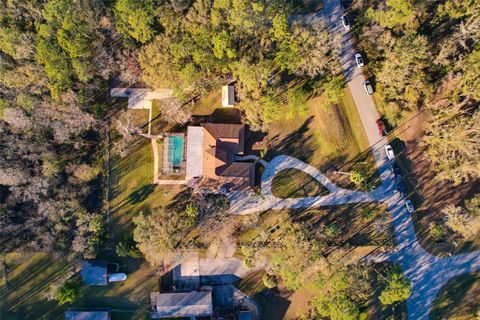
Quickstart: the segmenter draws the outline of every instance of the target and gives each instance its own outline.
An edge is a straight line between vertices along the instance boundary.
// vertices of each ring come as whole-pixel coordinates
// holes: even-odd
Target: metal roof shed
[[[222,106],[225,107],[233,107],[235,103],[235,90],[233,85],[229,85],[227,86],[223,86],[222,89]]]
[[[193,178],[199,177],[203,175],[203,132],[204,128],[202,127],[189,126],[187,129],[187,145],[186,168],[186,180]]]
[[[108,285],[107,276],[107,261],[97,260],[93,260],[91,261],[84,261],[83,264],[82,269],[80,273],[82,278],[83,283],[86,285]]]
[[[65,320],[110,320],[110,312],[106,311],[66,311],[64,317]]]
[[[207,317],[211,316],[213,311],[212,300],[212,293],[207,291],[198,292],[194,291],[193,292],[177,293],[167,293],[161,294],[157,292],[151,294],[152,308],[151,318],[169,318],[192,317]]]

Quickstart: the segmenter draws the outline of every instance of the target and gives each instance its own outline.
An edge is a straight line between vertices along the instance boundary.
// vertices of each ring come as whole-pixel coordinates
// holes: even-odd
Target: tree
[[[334,76],[329,78],[327,82],[324,84],[323,88],[322,99],[323,97],[322,103],[323,107],[330,107],[331,105],[338,104],[341,100],[344,94],[343,90],[345,85],[345,81],[342,77],[338,76]]]
[[[130,37],[142,43],[146,43],[154,36],[155,32],[153,25],[155,21],[155,17],[153,5],[155,1],[151,0],[118,0],[115,4],[114,11],[116,19],[116,29],[125,36]]]
[[[401,30],[401,28],[413,29],[417,28],[419,23],[417,17],[421,11],[418,7],[414,7],[414,4],[409,0],[387,0],[387,10],[382,10],[374,11],[374,9],[370,7],[366,13],[366,17],[377,22],[382,26],[388,28]]]
[[[442,211],[447,217],[446,225],[455,232],[459,233],[462,237],[468,240],[473,239],[477,237],[480,231],[480,194],[476,194],[472,199],[465,201],[465,207],[449,205],[442,210]]]
[[[404,276],[400,268],[396,267],[389,267],[386,271],[386,277],[381,277],[381,281],[385,282],[385,287],[381,293],[379,297],[380,302],[385,305],[389,305],[404,301],[410,296],[412,290],[411,286],[411,282],[406,278]]]

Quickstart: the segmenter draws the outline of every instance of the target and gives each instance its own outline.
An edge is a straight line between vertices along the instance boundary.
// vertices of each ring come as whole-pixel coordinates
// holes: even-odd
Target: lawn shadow
[[[313,135],[309,131],[309,127],[313,120],[315,116],[311,116],[296,130],[287,135],[281,142],[275,143],[279,136],[274,137],[271,141],[274,145],[273,149],[269,150],[267,154],[267,158],[271,159],[278,155],[286,154],[308,163],[314,153],[315,148],[314,143]]]

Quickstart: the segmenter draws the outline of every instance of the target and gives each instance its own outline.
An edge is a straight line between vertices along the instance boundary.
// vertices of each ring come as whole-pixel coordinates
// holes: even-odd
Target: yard
[[[149,292],[157,287],[157,279],[154,275],[154,269],[144,264],[140,265],[136,264],[125,267],[133,272],[128,272],[128,277],[125,282],[110,284],[106,286],[82,287],[79,299],[72,305],[68,304],[60,306],[55,302],[47,298],[50,286],[57,280],[63,277],[69,272],[77,271],[79,266],[78,261],[74,259],[55,257],[41,253],[34,254],[7,254],[4,258],[7,271],[4,281],[0,282],[0,318],[5,320],[26,319],[63,319],[63,312],[68,309],[101,309],[112,310],[112,319],[147,319],[148,301]]]
[[[272,157],[279,154],[291,155],[316,167],[328,175],[330,179],[344,187],[355,188],[348,178],[348,172],[354,170],[362,172],[374,185],[379,184],[375,165],[363,127],[349,90],[345,88],[341,103],[326,108],[321,105],[322,97],[316,97],[308,101],[308,107],[309,113],[303,118],[277,121],[272,124],[266,138],[270,147],[267,157]]]
[[[458,320],[477,319],[480,315],[480,272],[462,275],[449,281],[441,291],[438,296],[435,304],[431,313],[431,320],[443,319]]]

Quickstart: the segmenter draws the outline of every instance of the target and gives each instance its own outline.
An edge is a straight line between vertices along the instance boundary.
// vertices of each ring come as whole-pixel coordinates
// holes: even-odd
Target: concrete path
[[[285,155],[281,155],[276,157],[269,163],[263,160],[261,162],[265,169],[262,175],[261,184],[261,194],[255,194],[251,192],[241,191],[236,191],[229,194],[231,214],[245,215],[268,210],[295,209],[308,208],[324,206],[334,206],[344,204],[378,201],[382,201],[384,193],[382,188],[369,192],[363,192],[344,189],[336,185],[331,181],[317,169],[298,159]],[[297,198],[279,198],[273,195],[272,190],[272,184],[274,176],[281,171],[289,168],[300,170],[308,174],[326,187],[330,194],[324,196]],[[249,156],[251,160],[257,158],[254,156]]]

